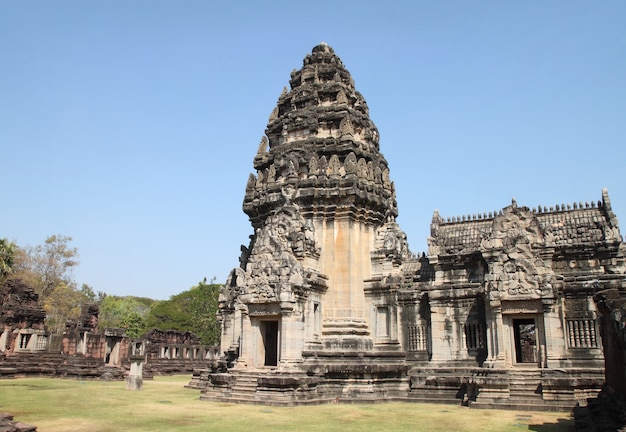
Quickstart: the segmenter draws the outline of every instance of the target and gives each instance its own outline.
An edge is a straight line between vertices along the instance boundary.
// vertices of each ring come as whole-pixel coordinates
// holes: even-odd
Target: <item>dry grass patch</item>
[[[255,432],[269,430],[313,432],[386,431],[521,431],[528,430],[544,432],[573,430],[573,421],[568,413],[546,413],[492,410],[473,410],[457,406],[429,404],[391,403],[368,405],[334,404],[298,407],[278,407],[216,403],[199,401],[199,391],[184,388],[190,376],[158,377],[152,381],[146,381],[142,391],[126,391],[124,382],[85,381],[42,378],[24,378],[0,381],[0,411],[12,412],[18,420],[36,425],[41,432],[72,431],[106,432],[113,431],[170,431]]]

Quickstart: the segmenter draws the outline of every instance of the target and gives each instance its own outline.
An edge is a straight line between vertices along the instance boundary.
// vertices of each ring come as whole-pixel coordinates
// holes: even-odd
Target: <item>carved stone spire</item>
[[[387,161],[379,151],[378,131],[369,117],[367,105],[362,95],[355,89],[353,79],[331,47],[324,43],[313,48],[311,53],[304,58],[302,68],[291,73],[290,90],[285,89],[280,96],[266,129],[269,150],[263,158],[254,158],[256,172],[265,172],[271,166],[275,166],[276,178],[261,195],[253,189],[248,189],[242,206],[255,228],[261,227],[266,219],[281,205],[280,189],[285,182],[292,183],[298,192],[294,195],[294,203],[305,209],[310,209],[315,196],[315,211],[324,212],[329,208],[354,212],[354,196],[359,196],[360,207],[367,207],[369,220],[375,224],[384,222],[386,215],[397,216]],[[329,163],[330,172],[325,173],[323,163],[319,163],[319,172],[309,172],[313,158],[320,162],[322,158]],[[371,175],[355,175],[355,161],[362,161],[360,165],[370,167]],[[328,174],[336,181],[329,185],[324,174]],[[294,166],[298,166],[298,172],[294,172]],[[382,179],[378,173],[384,173]]]

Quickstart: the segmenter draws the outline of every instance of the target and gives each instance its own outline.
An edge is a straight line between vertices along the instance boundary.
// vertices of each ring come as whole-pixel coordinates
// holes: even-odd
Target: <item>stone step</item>
[[[539,383],[535,383],[517,384],[510,383],[509,386],[510,389],[529,390],[530,390],[534,391],[541,387]]]
[[[514,394],[518,395],[520,394],[541,395],[542,393],[543,392],[537,390],[537,388],[510,388],[509,391],[510,394]]]
[[[462,401],[457,396],[457,391],[435,391],[431,390],[425,391],[420,391],[420,389],[413,389],[408,395],[408,400],[413,402],[428,403],[435,403],[460,405]]]
[[[426,396],[414,397],[410,396],[408,400],[413,403],[425,403],[432,404],[455,405],[461,405],[462,403],[461,399],[451,398],[446,398],[436,399],[430,398]]]
[[[539,394],[531,392],[515,392],[511,391],[510,394],[510,399],[515,400],[525,399],[534,400],[543,400],[543,398],[541,394]]]
[[[507,402],[475,402],[471,403],[470,408],[475,409],[498,409],[507,410],[530,411],[539,411],[562,412],[571,412],[575,404],[575,403],[570,406],[562,403],[556,404],[548,404],[546,401],[533,403],[520,403],[516,401],[507,400]]]
[[[479,397],[477,401],[471,403],[469,407],[479,409],[507,409],[512,410],[566,412],[571,411],[576,404],[576,401],[562,401],[544,400],[538,395],[534,395],[530,397],[519,397],[515,396],[507,399],[482,399]]]

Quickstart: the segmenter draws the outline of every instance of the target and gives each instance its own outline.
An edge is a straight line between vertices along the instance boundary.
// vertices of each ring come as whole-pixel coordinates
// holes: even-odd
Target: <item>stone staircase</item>
[[[239,402],[256,402],[260,399],[256,396],[257,386],[258,374],[247,372],[242,372],[237,374],[235,382],[230,392],[231,398]]]
[[[424,403],[442,404],[453,405],[460,405],[463,403],[463,399],[459,395],[459,388],[454,389],[449,389],[427,390],[413,389],[409,392],[408,399],[409,402]]]
[[[322,403],[329,403],[327,399],[323,400],[319,399],[311,378],[302,373],[284,374],[278,374],[270,372],[256,371],[233,371],[227,374],[212,374],[208,383],[202,383],[201,392],[200,399],[214,401],[234,403],[258,404],[280,406],[291,406],[303,403],[309,404]]]
[[[432,403],[458,405],[463,404],[466,392],[466,387],[462,378],[472,374],[465,368],[450,368],[442,367],[440,368],[418,368],[414,369],[409,372],[410,382],[410,389],[408,393],[407,400],[412,402],[423,403]]]
[[[471,408],[486,409],[502,409],[526,411],[555,411],[566,412],[571,411],[576,404],[576,401],[568,401],[544,400],[542,389],[542,370],[534,368],[523,369],[513,369],[508,371],[508,383],[509,397],[490,398],[482,396],[480,391],[475,402],[470,403]],[[486,390],[483,394],[490,394]]]
[[[408,384],[393,380],[385,386],[380,384],[375,388],[371,383],[352,381],[349,385],[335,377],[312,376],[301,372],[280,372],[273,370],[232,370],[227,373],[211,373],[207,370],[196,370],[188,386],[202,391],[199,399],[222,402],[288,406],[339,402],[344,403],[370,403],[385,400],[393,400],[422,403],[463,405],[478,409],[501,409],[527,411],[571,412],[581,399],[575,380],[568,379],[562,382],[553,376],[555,371],[527,367],[512,369],[483,369],[441,368],[434,370],[423,368],[410,371]],[[585,370],[578,379],[579,387],[586,389],[593,374]],[[401,389],[408,385],[403,395]],[[570,375],[560,370],[560,374]]]

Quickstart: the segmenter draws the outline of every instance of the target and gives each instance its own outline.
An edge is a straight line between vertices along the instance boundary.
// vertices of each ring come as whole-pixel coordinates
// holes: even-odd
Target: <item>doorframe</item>
[[[253,348],[253,365],[257,368],[269,368],[273,369],[278,367],[281,359],[281,345],[282,321],[280,315],[271,315],[273,316],[253,317],[251,321],[252,327],[254,329]],[[266,353],[265,338],[263,333],[266,329],[267,322],[276,322],[276,365],[266,365]]]
[[[537,322],[537,318],[533,316],[534,317],[526,317],[522,318],[518,317],[512,317],[513,340],[513,347],[515,362],[517,364],[525,365],[530,364],[539,364],[539,348],[540,344],[539,331],[539,327]],[[523,352],[522,335],[520,329],[522,325],[528,325],[532,323],[534,334],[534,359],[531,361],[523,361],[524,354]]]
[[[543,313],[516,313],[514,314],[507,314],[503,315],[503,324],[506,328],[509,334],[508,352],[509,363],[511,367],[536,367],[541,368],[545,361],[545,354],[546,344],[545,331],[543,319]],[[535,326],[535,333],[536,343],[535,348],[536,362],[517,362],[517,347],[515,335],[515,320],[534,320]]]

